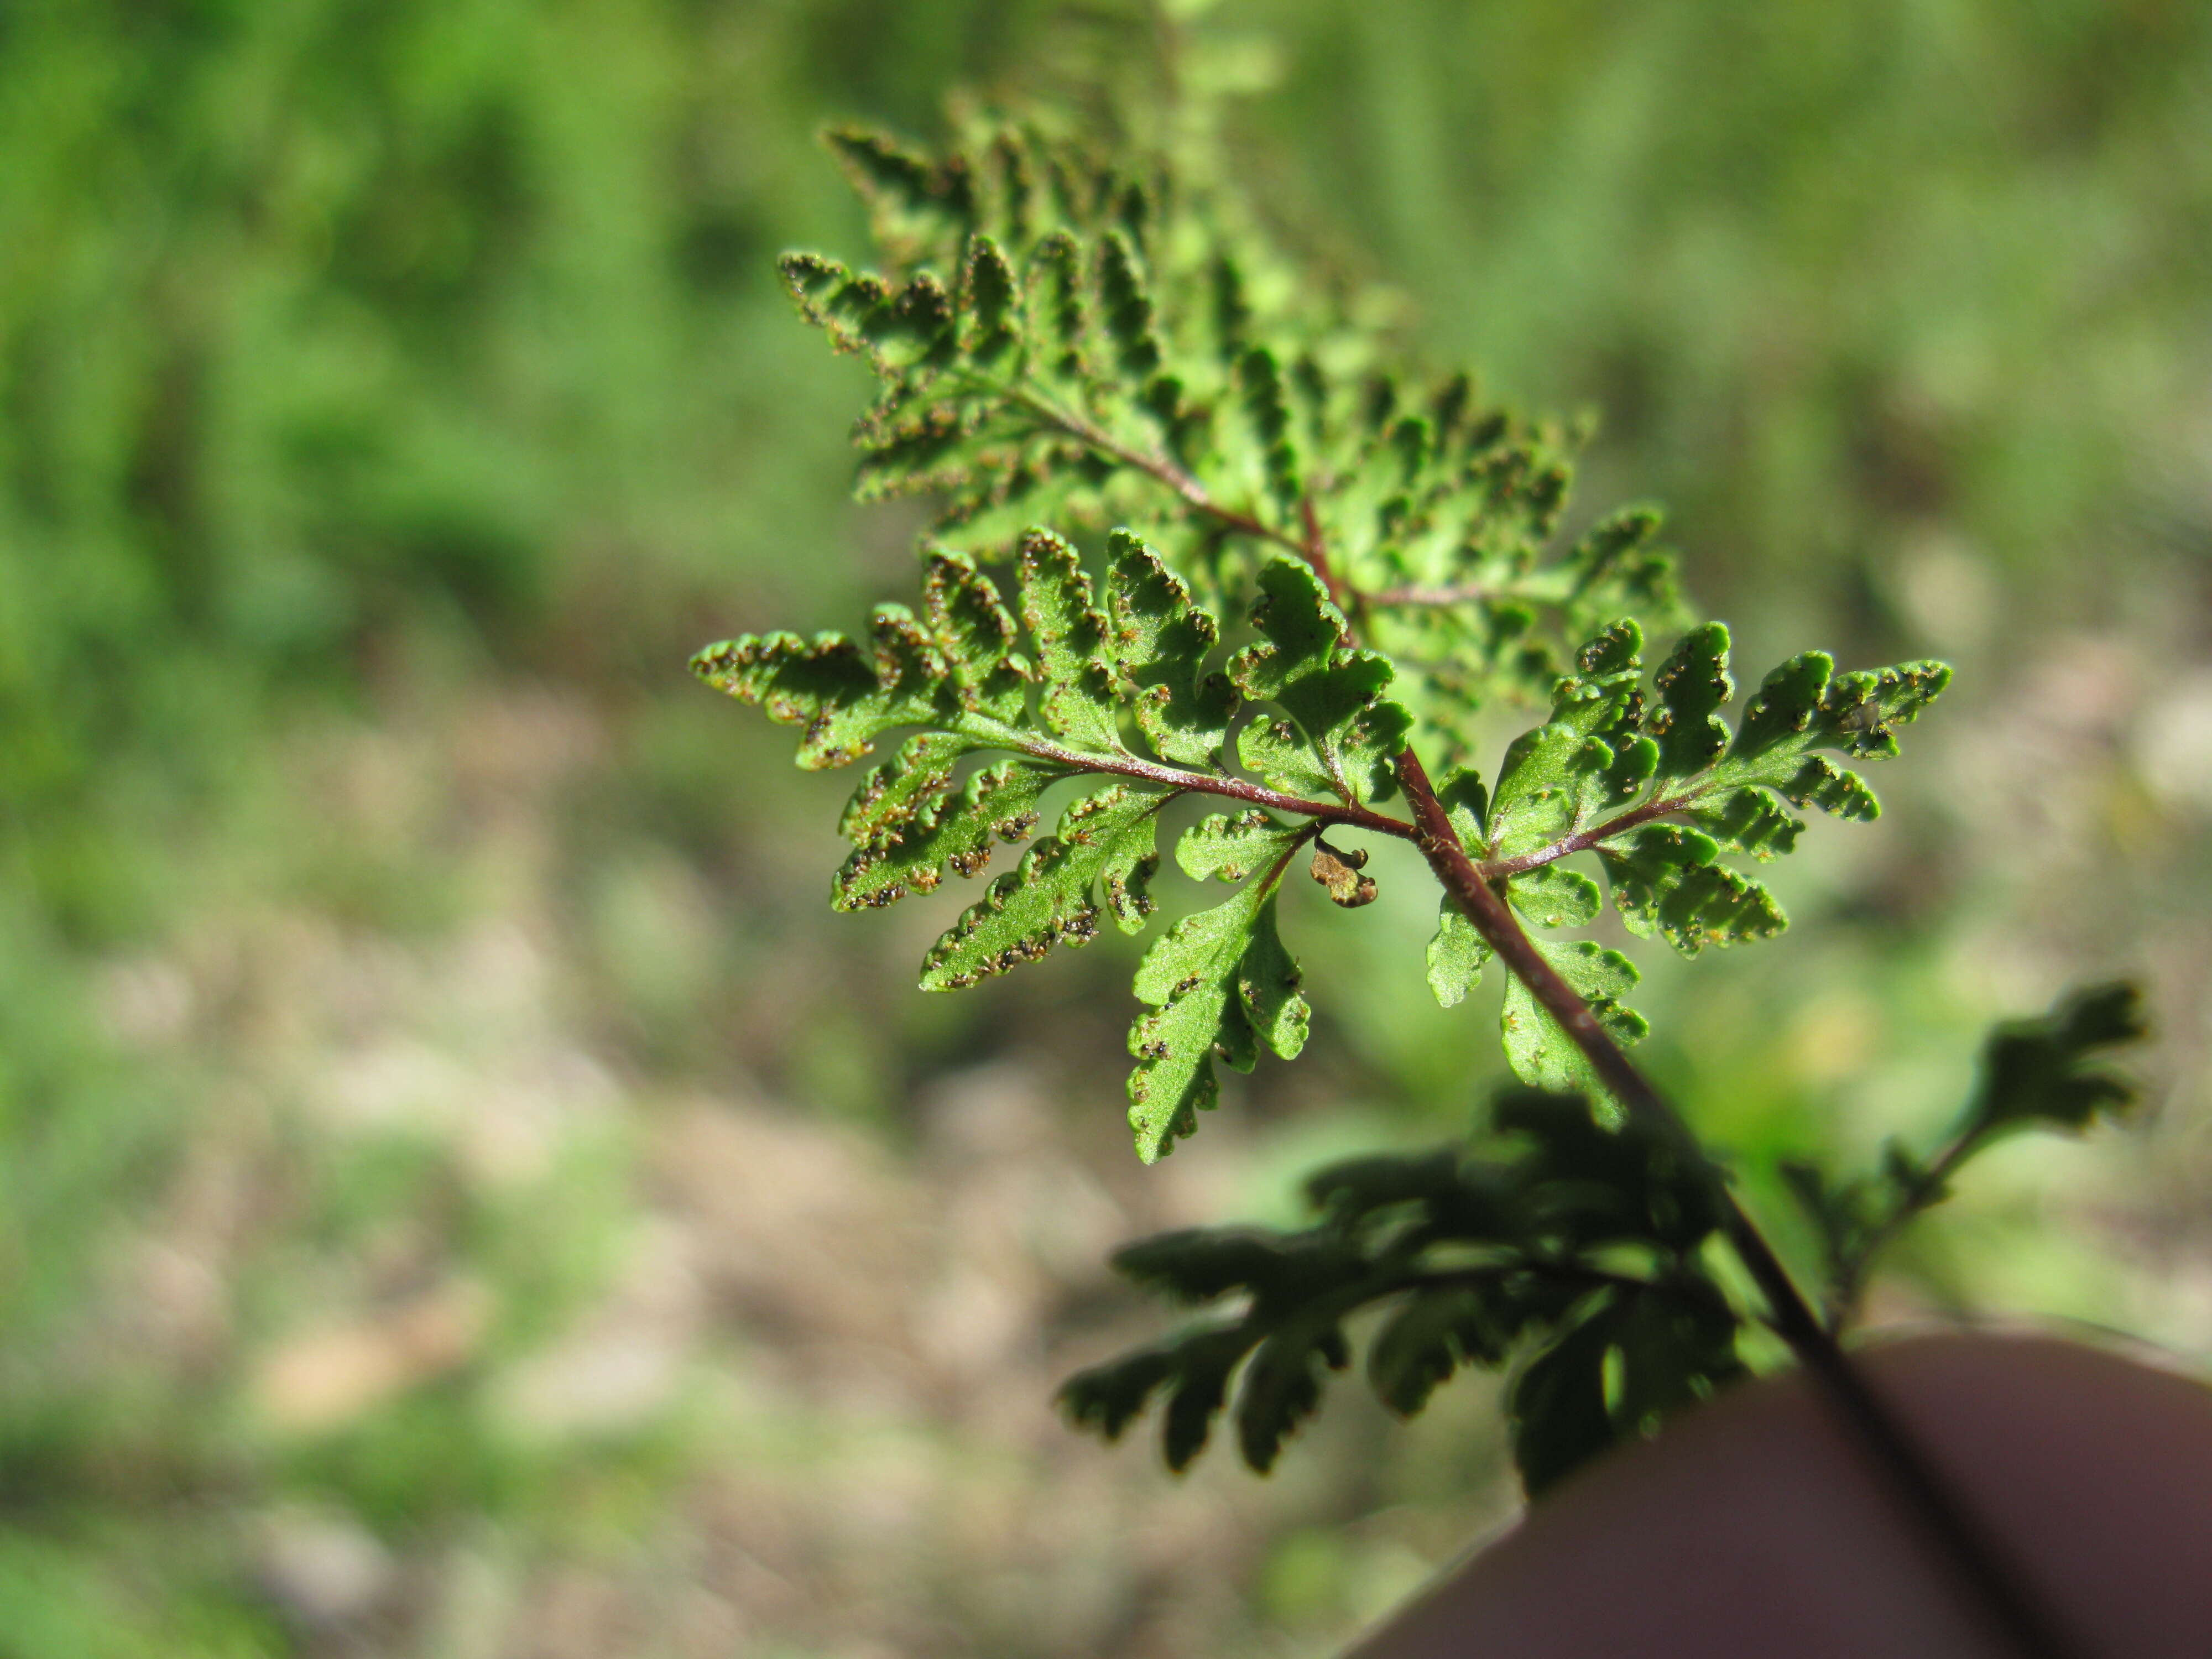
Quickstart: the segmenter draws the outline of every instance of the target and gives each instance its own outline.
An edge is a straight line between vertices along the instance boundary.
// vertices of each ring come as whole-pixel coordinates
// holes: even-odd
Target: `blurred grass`
[[[842,501],[860,379],[786,313],[769,261],[787,244],[860,247],[859,224],[811,135],[833,115],[930,129],[947,87],[1049,91],[1145,57],[1109,11],[952,0],[23,3],[0,12],[0,1654],[459,1655],[1318,1652],[1506,1509],[1485,1383],[1464,1382],[1411,1431],[1346,1396],[1267,1484],[1216,1460],[1186,1482],[1064,1435],[1045,1403],[1057,1376],[1154,1322],[1102,1279],[1102,1251],[1134,1231],[1285,1207],[1297,1171],[1354,1140],[1448,1133],[1497,1069],[1479,1019],[1436,1010],[1419,978],[1427,901],[1386,855],[1382,906],[1294,915],[1322,1014],[1309,1059],[1261,1073],[1163,1171],[1135,1170],[1117,1124],[1127,957],[1113,945],[952,1000],[909,989],[933,915],[837,920],[819,902],[839,785],[791,772],[785,743],[690,686],[684,656],[741,627],[840,624],[902,576],[912,521]],[[1399,285],[1420,339],[1518,399],[1601,414],[1578,501],[1668,501],[1695,587],[1759,659],[1817,641],[1856,660],[1940,651],[1963,675],[1887,786],[1882,825],[1820,836],[1784,889],[1798,929],[1755,954],[1652,971],[1653,1060],[1752,1174],[1784,1151],[1850,1152],[1937,1121],[1963,1085],[1976,1029],[2096,972],[2147,974],[2163,1011],[2157,1121],[2095,1147],[2008,1151],[1899,1265],[1888,1308],[2000,1307],[2107,1322],[2212,1358],[2206,1087],[2212,857],[2212,15],[2179,2],[1796,5],[1279,1],[1228,6],[1206,26],[1247,40],[1234,152],[1294,239]]]

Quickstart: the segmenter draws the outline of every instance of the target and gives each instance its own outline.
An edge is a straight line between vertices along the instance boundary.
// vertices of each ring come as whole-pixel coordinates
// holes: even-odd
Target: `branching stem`
[[[1327,550],[1326,539],[1311,493],[1301,496],[1299,504],[1304,538],[1297,550],[1315,573],[1330,599],[1348,618],[1342,642],[1348,647],[1352,644],[1348,619],[1354,614],[1363,596],[1346,588],[1334,572]]]
[[[1911,1219],[1942,1197],[1954,1172],[1980,1147],[1982,1136],[1971,1131],[1958,1133],[1921,1169],[1917,1178],[1901,1193],[1894,1207],[1856,1241],[1850,1254],[1838,1257],[1833,1265],[1834,1286],[1827,1308],[1831,1327],[1839,1327],[1856,1306],[1872,1262]]]
[[[2078,1653],[2042,1601],[1935,1472],[1899,1420],[1870,1389],[1791,1279],[1779,1258],[1735,1197],[1724,1171],[1708,1156],[1686,1122],[1606,1032],[1582,998],[1541,955],[1464,849],[1413,749],[1398,757],[1398,775],[1418,828],[1416,842],[1437,877],[1493,951],[1564,1030],[1626,1109],[1668,1138],[1708,1179],[1723,1218],[1723,1230],[1767,1304],[1767,1322],[1792,1350],[1847,1428],[1860,1440],[1928,1538],[1973,1589],[1987,1617],[2025,1654],[2035,1659],[2073,1659]]]
[[[1867,1450],[1922,1532],[1972,1589],[1987,1620],[2030,1659],[2078,1659],[2080,1650],[2038,1595],[1937,1474],[1903,1425],[1864,1381],[1733,1193],[1725,1170],[1709,1156],[1690,1127],[1607,1032],[1584,1000],[1537,950],[1498,891],[1504,878],[1565,857],[1687,805],[1691,797],[1663,797],[1528,854],[1477,866],[1462,844],[1414,750],[1408,746],[1397,757],[1396,773],[1414,821],[1413,840],[1445,890],[1498,958],[1560,1027],[1625,1109],[1670,1143],[1709,1185],[1725,1234],[1766,1304],[1766,1322],[1786,1342],[1846,1428]],[[1309,514],[1307,544],[1299,550],[1327,582],[1328,559],[1316,522]],[[1406,602],[1409,591],[1367,597],[1376,603]]]
[[[1082,771],[1126,776],[1184,792],[1214,795],[1312,820],[1318,825],[1339,824],[1412,841],[1419,839],[1416,826],[1352,803],[1310,800],[1220,774],[1190,771],[1133,757],[1109,757],[1062,748],[1055,744],[1026,739],[1008,745],[1036,759]]]
[[[1499,598],[1498,589],[1481,584],[1413,584],[1376,590],[1355,588],[1334,568],[1312,494],[1300,499],[1301,533],[1294,534],[1217,500],[1197,478],[1167,456],[1124,442],[1095,422],[1028,386],[989,381],[989,389],[1061,434],[1164,486],[1188,507],[1229,530],[1261,540],[1301,556],[1311,566],[1330,599],[1349,619],[1356,620],[1370,608],[1446,608]]]
[[[1577,853],[1592,849],[1605,842],[1654,820],[1683,810],[1695,803],[1695,793],[1675,796],[1656,798],[1589,829],[1574,833],[1538,849],[1508,858],[1486,860],[1477,867],[1486,880],[1494,880],[1522,873]]]
[[[1107,457],[1142,473],[1166,487],[1193,509],[1213,519],[1228,529],[1274,544],[1304,556],[1309,544],[1255,517],[1216,501],[1198,480],[1169,458],[1126,444],[1093,422],[1024,387],[999,387],[1002,394],[1050,426]]]

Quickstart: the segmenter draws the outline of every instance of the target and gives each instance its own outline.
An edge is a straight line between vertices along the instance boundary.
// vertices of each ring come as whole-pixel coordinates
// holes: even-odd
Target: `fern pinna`
[[[1995,1133],[2031,1121],[2072,1127],[2130,1097],[2100,1056],[2139,1032],[2131,992],[2099,992],[1993,1039],[1987,1079],[1956,1137],[1924,1160],[1897,1148],[1871,1176],[1789,1172],[1826,1252],[1827,1310],[1816,1313],[1735,1200],[1725,1174],[1625,1054],[1645,1034],[1632,960],[1585,934],[1608,897],[1627,933],[1687,955],[1778,934],[1786,918],[1755,868],[1794,848],[1808,809],[1869,821],[1880,809],[1856,765],[1887,760],[1951,677],[1935,661],[1844,672],[1817,651],[1773,667],[1740,707],[1726,627],[1686,616],[1655,514],[1631,507],[1562,545],[1567,436],[1485,406],[1464,375],[1419,380],[1345,298],[1284,262],[1237,203],[1018,124],[981,124],[941,157],[852,131],[830,138],[872,216],[881,273],[806,252],[782,264],[799,308],[881,380],[857,434],[863,497],[915,492],[933,501],[918,605],[879,605],[861,635],[752,635],[706,648],[693,665],[708,683],[799,729],[802,768],[865,765],[840,825],[853,849],[830,884],[836,908],[874,909],[936,890],[947,872],[987,882],[923,958],[922,988],[951,991],[1154,917],[1165,839],[1185,876],[1230,888],[1160,931],[1136,970],[1127,1111],[1139,1158],[1164,1157],[1218,1098],[1218,1069],[1301,1051],[1310,1014],[1279,901],[1303,874],[1348,908],[1374,896],[1363,840],[1396,836],[1419,848],[1443,890],[1427,978],[1449,1007],[1500,963],[1504,1056],[1519,1079],[1469,1145],[1322,1170],[1308,1231],[1200,1230],[1130,1246],[1119,1265],[1140,1283],[1231,1312],[1071,1382],[1070,1415],[1111,1437],[1159,1400],[1170,1462],[1188,1462],[1228,1409],[1246,1460],[1263,1470],[1352,1352],[1346,1322],[1375,1310],[1365,1369],[1386,1404],[1410,1413],[1460,1364],[1510,1365],[1513,1444],[1532,1491],[1740,1372],[1739,1339],[1754,1321],[1778,1330],[1906,1486],[1927,1476],[1835,1342],[1874,1253]],[[1475,713],[1521,706],[1535,719],[1486,771],[1474,749]],[[1917,1495],[1963,1560],[1975,1546],[1937,1493]]]

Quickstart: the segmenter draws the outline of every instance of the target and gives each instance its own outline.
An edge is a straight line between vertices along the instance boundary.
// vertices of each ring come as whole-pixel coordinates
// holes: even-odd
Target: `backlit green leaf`
[[[1532,1086],[1562,1093],[1580,1093],[1596,1100],[1608,1097],[1585,1056],[1518,978],[1509,981],[1500,1019],[1507,1060],[1516,1075]],[[1649,1031],[1648,1023],[1619,1000],[1634,988],[1640,976],[1627,957],[1589,940],[1557,941],[1536,938],[1534,946],[1589,1006],[1601,1025],[1620,1044],[1633,1044]]]
[[[1045,686],[1038,708],[1046,726],[1056,736],[1097,753],[1121,746],[1115,696],[1107,664],[1105,620],[1093,606],[1091,585],[1072,546],[1048,532],[1033,531],[1022,539],[1018,564],[1023,622],[1037,644],[1037,656]]]
[[[1593,824],[1602,814],[1632,799],[1656,763],[1654,744],[1638,730],[1644,704],[1639,684],[1640,629],[1626,620],[1593,640],[1582,652],[1578,673],[1562,678],[1554,690],[1551,719],[1510,746],[1492,793],[1488,823],[1492,854],[1505,857],[1532,852]]]
[[[1427,981],[1442,1006],[1455,1007],[1480,981],[1482,969],[1492,953],[1455,899],[1447,895],[1441,901],[1437,930],[1426,948]]]
[[[994,843],[1024,841],[1038,819],[1037,802],[1044,789],[1068,774],[1063,769],[1010,761],[972,773],[958,796],[941,795],[933,811],[908,818],[855,848],[833,882],[832,907],[842,910],[881,907],[909,892],[927,892],[936,887],[947,864],[963,877],[974,877],[988,863]]]
[[[1262,566],[1251,621],[1263,639],[1231,659],[1229,678],[1248,698],[1272,702],[1286,711],[1296,727],[1284,730],[1267,726],[1265,742],[1240,745],[1240,758],[1285,789],[1322,787],[1346,799],[1364,801],[1389,795],[1395,786],[1391,766],[1410,726],[1410,714],[1381,697],[1394,675],[1385,658],[1344,646],[1346,624],[1309,564],[1279,556]]]
[[[1513,878],[1507,887],[1507,897],[1519,915],[1530,925],[1549,929],[1580,927],[1594,920],[1603,901],[1596,884],[1577,872],[1553,864],[1539,866]]]
[[[1214,618],[1193,605],[1188,591],[1163,564],[1158,555],[1129,533],[1118,532],[1112,540],[1109,593],[1112,656],[1121,672],[1138,689],[1133,704],[1139,726],[1161,758],[1184,764],[1218,766],[1236,696],[1225,676],[1205,668],[1205,659],[1219,639]]]
[[[1212,1107],[1219,1093],[1212,1063],[1217,1057],[1236,1070],[1249,1071],[1261,1042],[1287,1060],[1303,1048],[1309,1016],[1295,961],[1283,950],[1276,933],[1274,896],[1284,864],[1302,837],[1296,831],[1275,832],[1276,856],[1228,901],[1186,918],[1152,946],[1137,971],[1134,990],[1152,1008],[1133,1025],[1128,1047],[1139,1060],[1129,1080],[1130,1120],[1139,1156],[1149,1164],[1171,1150],[1173,1140],[1194,1131],[1197,1112]]]
[[[1044,955],[1057,944],[1079,947],[1096,937],[1102,908],[1126,931],[1134,932],[1151,906],[1147,884],[1158,864],[1153,818],[1167,792],[1155,787],[1118,781],[1069,805],[1053,836],[1031,847],[1016,870],[994,879],[983,898],[967,910],[925,957],[920,984],[927,990],[957,989]]]
[[[1601,849],[1601,855],[1625,925],[1643,937],[1659,932],[1681,953],[1693,957],[1708,944],[1723,945],[1771,937],[1787,927],[1787,918],[1764,886],[1715,861],[1720,848],[1710,836],[1679,825],[1654,823],[1638,829]]]

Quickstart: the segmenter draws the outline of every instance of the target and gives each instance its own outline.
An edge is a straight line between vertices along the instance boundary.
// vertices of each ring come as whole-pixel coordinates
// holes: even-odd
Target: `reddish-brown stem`
[[[1212,518],[1226,528],[1272,543],[1304,556],[1308,554],[1308,544],[1251,515],[1216,501],[1198,480],[1166,457],[1126,445],[1092,422],[1032,393],[1010,389],[1005,394],[1043,421],[1081,443],[1159,482],[1194,510]]]
[[[1361,596],[1348,590],[1334,572],[1327,549],[1326,539],[1311,495],[1302,495],[1299,505],[1304,538],[1299,550],[1322,586],[1329,599],[1347,618],[1341,642],[1349,647],[1353,642],[1350,631],[1350,617]]]
[[[1694,803],[1695,795],[1656,798],[1583,831],[1578,831],[1546,846],[1513,857],[1484,860],[1477,868],[1486,881],[1522,873],[1572,854],[1594,848],[1604,842],[1647,823],[1682,810]]]
[[[1709,1181],[1728,1237],[1766,1303],[1768,1322],[1796,1353],[1832,1406],[1887,1475],[1894,1493],[1974,1592],[1990,1621],[2031,1659],[2075,1659],[2078,1650],[2044,1605],[1937,1477],[1898,1420],[1867,1386],[1730,1190],[1725,1173],[1707,1155],[1686,1124],[1611,1039],[1584,1000],[1535,948],[1491,882],[1565,857],[1687,805],[1683,798],[1656,800],[1534,852],[1478,866],[1458,840],[1416,754],[1409,747],[1398,757],[1398,776],[1415,819],[1411,826],[1350,804],[1310,802],[1236,780],[1179,770],[1134,759],[1110,762],[1038,744],[1029,750],[1038,757],[1273,808],[1322,823],[1342,823],[1413,840],[1485,941],[1562,1029],[1625,1109],[1663,1133]],[[1018,400],[1073,438],[1161,483],[1190,507],[1231,529],[1284,547],[1304,557],[1348,622],[1353,605],[1450,605],[1483,599],[1486,590],[1469,585],[1406,586],[1363,593],[1348,592],[1334,578],[1314,502],[1302,499],[1303,539],[1216,501],[1198,481],[1166,458],[1130,448],[1089,422],[1032,395],[1014,393]]]
[[[1504,902],[1464,848],[1415,753],[1409,747],[1398,757],[1397,774],[1415,823],[1414,840],[1437,877],[1508,969],[1522,981],[1587,1057],[1601,1079],[1632,1113],[1651,1119],[1674,1139],[1694,1150],[1694,1138],[1607,1034],[1586,1003],[1555,970],[1512,917]]]
[[[1309,800],[1243,780],[1216,774],[1188,771],[1133,757],[1107,757],[1062,748],[1054,744],[1024,741],[1018,745],[1020,751],[1036,759],[1079,770],[1129,777],[1184,792],[1210,794],[1310,819],[1319,824],[1339,824],[1409,840],[1417,839],[1415,826],[1352,803]]]
[[[1855,1310],[1872,1263],[1908,1222],[1945,1194],[1951,1175],[1983,1144],[1981,1136],[1970,1131],[1956,1134],[1921,1167],[1917,1176],[1899,1195],[1894,1206],[1858,1242],[1853,1253],[1834,1261],[1833,1286],[1828,1309],[1831,1325],[1839,1324]]]
[[[2025,1654],[2038,1659],[2069,1659],[2079,1652],[2042,1601],[1937,1476],[1901,1424],[1862,1378],[1734,1195],[1724,1172],[1708,1157],[1685,1121],[1611,1038],[1584,1001],[1536,948],[1463,848],[1413,749],[1399,756],[1396,773],[1415,820],[1415,841],[1437,877],[1492,950],[1559,1025],[1627,1112],[1666,1137],[1707,1179],[1727,1237],[1767,1305],[1767,1322],[1788,1344],[1843,1421],[1870,1453],[1916,1522],[1975,1593],[1987,1617]]]

